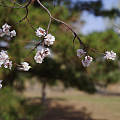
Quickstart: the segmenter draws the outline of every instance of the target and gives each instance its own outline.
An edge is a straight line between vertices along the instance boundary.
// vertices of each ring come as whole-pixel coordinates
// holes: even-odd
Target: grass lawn
[[[51,98],[56,99],[54,100],[58,102],[62,105],[67,106],[71,105],[75,108],[73,109],[79,111],[81,110],[83,110],[88,113],[89,113],[92,118],[92,119],[97,120],[120,120],[120,97],[118,96],[105,96],[94,94],[96,95],[91,95],[84,93],[79,92],[75,90],[76,91],[68,91],[64,93],[56,93],[52,92],[54,93],[47,95]],[[51,96],[53,97],[50,97]]]
[[[46,118],[40,120],[48,120],[49,117],[49,120],[120,120],[120,96],[105,96],[96,94],[92,95],[81,92],[77,90],[72,89],[64,91],[60,90],[57,89],[59,88],[47,88],[46,92],[49,103],[48,104],[49,108],[47,110],[48,114],[46,114]],[[26,93],[25,91],[25,96],[30,97],[41,97],[41,93],[40,86],[39,87],[35,87],[34,89],[29,89]],[[38,86],[38,84],[36,85]],[[82,115],[82,119],[81,117]]]

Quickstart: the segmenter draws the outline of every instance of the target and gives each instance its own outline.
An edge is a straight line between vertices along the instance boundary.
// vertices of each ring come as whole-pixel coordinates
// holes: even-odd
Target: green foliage
[[[32,120],[36,118],[37,120],[37,117],[41,117],[44,113],[44,107],[40,104],[42,103],[37,103],[29,102],[32,100],[27,100],[27,101],[22,97],[21,99],[20,95],[16,92],[14,91],[16,90],[9,87],[7,87],[0,90],[0,104],[1,102],[0,111],[0,119],[5,120],[18,120],[23,119],[23,118],[28,120]]]
[[[31,120],[40,118],[44,115],[45,111],[45,107],[42,105],[40,104],[42,103],[35,103],[35,100],[32,100],[34,101],[30,103],[26,103],[24,106],[24,110],[27,111],[25,113],[26,117],[25,115],[26,119]]]
[[[96,32],[95,32],[91,34],[86,37],[85,38],[86,43],[90,46],[95,48],[101,51],[104,50],[102,51],[106,50],[104,51],[109,50],[115,50],[113,51],[118,52],[120,45],[120,37],[112,30],[106,30],[108,31],[98,33]]]
[[[0,119],[7,120],[15,120],[21,118],[21,116],[23,112],[23,110],[24,110],[22,105],[21,103],[22,99],[16,95],[15,91],[13,89],[9,88],[3,88],[0,92],[0,104],[1,102],[0,111]]]
[[[88,69],[90,76],[94,82],[95,83],[99,83],[105,85],[109,85],[107,84],[114,83],[120,81],[119,70],[120,72],[119,67],[119,63],[116,59],[116,61],[109,61],[111,60],[106,61],[99,57],[103,57],[103,55],[101,53],[97,55],[96,54],[90,53],[95,59],[96,57],[95,61]],[[87,36],[86,39],[85,38],[87,44],[92,47],[95,48],[104,53],[107,49],[108,51],[111,50],[115,51],[118,54],[120,46],[120,39],[118,35],[116,33],[111,30],[107,30],[107,31],[100,33],[94,33]]]

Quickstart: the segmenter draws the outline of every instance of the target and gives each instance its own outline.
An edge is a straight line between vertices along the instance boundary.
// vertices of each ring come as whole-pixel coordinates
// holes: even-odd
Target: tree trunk
[[[41,97],[42,101],[42,104],[45,104],[46,100],[46,89],[47,83],[45,79],[44,79],[42,83],[42,99]]]

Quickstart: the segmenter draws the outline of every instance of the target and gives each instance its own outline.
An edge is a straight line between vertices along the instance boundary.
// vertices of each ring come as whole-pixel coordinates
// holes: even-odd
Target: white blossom
[[[14,30],[10,32],[10,37],[12,37],[16,36],[16,31]]]
[[[10,29],[12,27],[6,23],[1,27],[4,29]]]
[[[34,61],[35,59],[36,63],[40,63],[41,64],[43,62],[44,58],[48,56],[49,54],[50,56],[50,49],[48,48],[43,48],[40,50],[38,50],[34,58]]]
[[[12,67],[12,61],[6,60],[4,64],[4,67],[7,68],[11,69]]]
[[[22,62],[19,68],[19,70],[28,71],[30,71],[28,70],[32,67],[28,65],[30,64],[26,62]]]
[[[35,59],[36,63],[40,63],[40,65],[43,61],[44,57],[41,57],[41,55],[37,55],[39,51],[38,51],[34,58],[34,61]]]
[[[12,37],[16,36],[16,31],[15,30],[11,31],[10,30],[11,26],[6,23],[2,26],[2,29],[0,29],[0,37],[2,37],[6,35],[7,36]]]
[[[42,63],[44,58],[43,58],[39,55],[40,56],[35,56],[34,59],[36,62],[37,63],[41,64]]]
[[[89,56],[85,56],[85,60],[82,60],[82,63],[84,67],[88,67],[91,63],[93,60],[93,58]]]
[[[77,56],[80,58],[85,54],[87,53],[82,49],[77,49]]]
[[[43,48],[40,50],[38,50],[34,58],[34,59],[36,62],[37,63],[42,63],[42,62],[44,58],[44,49]]]
[[[12,61],[9,61],[9,57],[7,51],[2,50],[0,53],[0,68],[3,64],[5,68],[7,68],[11,69],[12,67]]]
[[[45,48],[44,51],[44,56],[46,57],[50,55],[51,53],[50,54],[50,49],[49,48]]]
[[[4,80],[0,80],[0,90],[2,87],[2,81]]]
[[[106,59],[115,60],[116,56],[116,53],[112,51],[106,51],[105,54],[104,59]]]
[[[7,51],[2,50],[0,53],[0,68],[1,66],[1,65],[5,63],[5,61],[9,59],[9,55],[8,57]]]
[[[11,26],[6,23],[2,26],[3,32],[6,34],[4,35],[10,36],[10,30]]]
[[[44,29],[40,27],[36,30],[35,34],[36,32],[36,36],[41,37],[46,35],[46,33]]]
[[[0,31],[0,37],[3,37],[5,34],[1,28]]]
[[[47,34],[47,37],[46,35],[44,41],[45,45],[49,46],[54,44],[55,38],[55,37],[50,34]]]

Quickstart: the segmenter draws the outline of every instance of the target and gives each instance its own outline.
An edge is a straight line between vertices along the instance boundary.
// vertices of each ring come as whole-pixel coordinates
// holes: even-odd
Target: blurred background
[[[36,50],[30,53],[30,51],[34,46],[33,42],[37,42],[39,38],[35,36],[35,31],[31,28],[31,24],[35,28],[41,27],[46,29],[48,24],[49,20],[48,14],[39,6],[36,0],[32,0],[32,3],[29,7],[29,24],[26,20],[21,23],[16,25],[16,24],[21,18],[25,16],[25,9],[15,9],[2,6],[13,6],[12,0],[0,0],[0,26],[7,22],[8,24],[13,25],[13,28],[17,31],[17,35],[14,39],[10,40],[5,40],[0,37],[0,49],[7,50],[10,57],[13,62],[19,63],[25,61],[29,62],[32,68],[29,72],[23,72],[17,71],[15,67],[10,71],[3,68],[0,69],[0,77],[3,81],[3,87],[0,91],[0,120],[70,120],[120,120],[120,63],[119,59],[120,41],[120,36],[116,32],[120,26],[120,0],[41,0],[44,5],[50,10],[53,16],[62,20],[71,25],[75,31],[79,34],[80,38],[89,46],[103,52],[107,50],[111,50],[115,51],[118,55],[118,60],[114,61],[109,61],[107,62],[102,59],[100,54],[96,54],[89,52],[90,55],[96,58],[90,67],[86,68],[82,67],[80,59],[76,55],[76,50],[81,47],[76,39],[74,47],[73,45],[73,37],[72,33],[61,24],[57,24],[59,23],[53,21],[50,29],[50,33],[56,37],[55,44],[51,48],[52,56],[44,60],[43,64],[36,64],[33,58],[36,52]],[[18,2],[23,5],[26,4],[27,0],[18,0]]]

